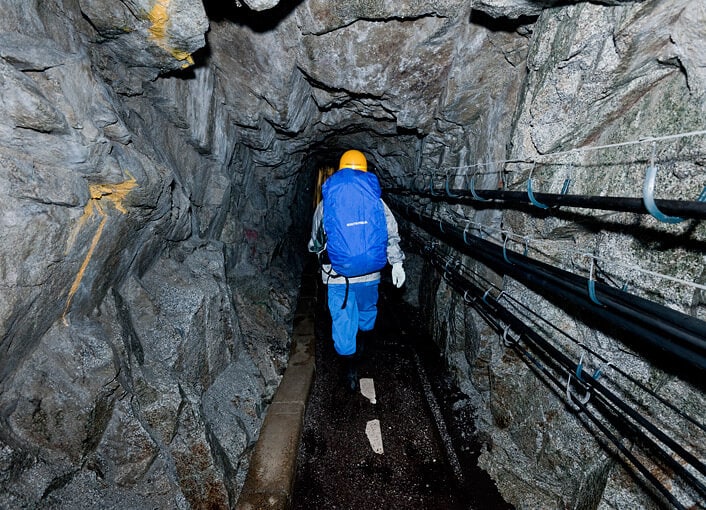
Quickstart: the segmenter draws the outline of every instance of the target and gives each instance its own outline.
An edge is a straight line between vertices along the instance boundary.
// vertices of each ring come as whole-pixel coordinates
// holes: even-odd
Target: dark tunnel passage
[[[527,239],[522,253],[508,249],[508,239],[477,228],[450,223],[441,206],[457,203],[464,190],[445,187],[435,192],[432,174],[428,188],[388,188],[385,197],[401,222],[405,249],[413,257],[418,257],[454,289],[465,305],[476,309],[509,349],[556,395],[566,392],[567,406],[563,412],[588,418],[585,426],[609,449],[617,448],[623,461],[656,497],[667,505],[683,507],[677,496],[640,459],[658,457],[665,470],[675,471],[697,500],[704,497],[704,486],[700,479],[706,467],[693,452],[694,444],[690,438],[675,440],[650,418],[654,410],[639,404],[631,387],[635,384],[678,422],[706,431],[699,417],[660,397],[595,351],[590,352],[603,363],[586,373],[583,360],[572,360],[552,336],[566,333],[557,327],[555,333],[524,319],[522,314],[540,315],[520,302],[462,261],[464,254],[546,296],[566,312],[595,329],[606,331],[650,359],[652,363],[703,390],[704,322],[614,288],[615,282],[599,276],[583,279],[528,257]],[[326,320],[325,293],[319,287],[316,334],[316,379],[307,408],[292,497],[294,508],[322,507],[469,508],[502,508],[506,505],[482,475],[465,473],[477,482],[472,488],[452,476],[455,451],[442,453],[438,470],[419,475],[419,457],[411,454],[415,430],[426,428],[426,438],[439,435],[432,422],[407,424],[408,417],[428,415],[428,407],[421,412],[402,407],[425,399],[411,388],[426,378],[418,372],[409,379],[416,359],[416,370],[429,370],[419,365],[419,351],[426,361],[439,358],[438,348],[425,333],[434,327],[419,307],[405,310],[398,293],[387,280],[381,307],[385,311],[375,334],[376,346],[367,352],[365,370],[382,386],[393,387],[407,398],[390,398],[399,409],[394,427],[388,427],[382,436],[407,443],[380,462],[367,444],[363,432],[366,419],[385,412],[380,405],[374,413],[363,396],[346,394],[343,361],[337,358],[331,346],[330,318]],[[456,428],[453,447],[461,451],[474,448],[473,410],[466,410],[467,423],[454,422],[453,412],[464,407],[452,405],[444,410]],[[509,193],[484,192],[499,201],[478,196],[472,186],[465,203],[477,207],[504,207]],[[660,205],[698,217],[706,211],[701,200]],[[556,208],[550,211],[525,191],[525,200],[530,200],[528,214],[561,214]],[[626,450],[616,434],[627,433],[636,441],[632,451]],[[624,208],[626,201],[609,197],[607,205]],[[428,201],[412,205],[409,196],[433,197]],[[625,382],[601,377],[613,369]],[[474,469],[477,460],[466,461],[463,470]],[[573,375],[580,390],[569,387]],[[444,382],[436,382],[435,391],[443,391]],[[585,407],[592,400],[597,415]],[[640,214],[654,214],[640,205]],[[542,199],[566,196],[541,194]],[[678,455],[689,469],[673,459]],[[318,164],[334,166],[330,159]]]

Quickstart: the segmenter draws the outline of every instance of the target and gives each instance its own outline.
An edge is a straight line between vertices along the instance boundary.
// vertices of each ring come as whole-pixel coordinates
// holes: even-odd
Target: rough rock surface
[[[0,508],[226,508],[235,504],[248,464],[248,454],[287,360],[291,319],[307,234],[314,172],[351,146],[365,150],[385,186],[466,186],[473,175],[479,189],[523,189],[529,177],[544,192],[558,192],[568,176],[575,194],[640,196],[645,167],[653,157],[660,167],[659,198],[694,199],[705,185],[706,139],[703,135],[622,145],[626,141],[706,130],[706,7],[701,0],[568,2],[519,0],[327,2],[156,0],[5,0],[0,21],[0,411]],[[496,333],[445,283],[410,253],[409,299],[429,310],[431,335],[445,350],[451,371],[476,408],[478,434],[488,446],[481,460],[505,498],[519,508],[654,508],[658,504],[596,440],[564,402],[498,342]],[[704,283],[704,224],[692,221],[667,226],[646,215],[579,210],[566,214],[532,214],[523,209],[451,207],[416,200],[429,211],[462,222],[468,220],[531,239],[532,255],[585,276],[590,270],[587,251],[601,258],[605,273],[648,298],[705,320],[704,291],[635,271],[636,266],[682,280]],[[502,281],[468,259],[468,264],[654,390],[699,417],[706,406],[702,390],[656,368],[631,347],[545,301],[512,280]],[[683,431],[665,410],[654,416],[675,437],[692,434],[703,458],[703,431]],[[580,348],[564,345],[578,360]],[[617,144],[602,150],[573,150]]]

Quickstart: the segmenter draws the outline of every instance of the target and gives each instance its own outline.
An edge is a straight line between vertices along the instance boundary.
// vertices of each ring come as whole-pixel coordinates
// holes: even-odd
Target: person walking
[[[362,353],[366,337],[371,335],[377,315],[378,287],[380,280],[380,271],[389,263],[392,267],[392,282],[398,289],[403,285],[406,277],[403,267],[405,256],[399,245],[400,239],[397,223],[392,213],[381,197],[381,188],[376,175],[367,172],[367,161],[363,153],[357,150],[348,150],[341,156],[338,170],[322,184],[322,201],[317,205],[312,221],[311,237],[307,249],[319,257],[323,284],[327,285],[328,306],[332,320],[332,337],[335,351],[346,363],[346,387],[353,392],[358,389],[357,363]]]

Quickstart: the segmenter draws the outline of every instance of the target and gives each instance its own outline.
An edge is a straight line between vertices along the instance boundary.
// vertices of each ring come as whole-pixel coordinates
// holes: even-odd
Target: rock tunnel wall
[[[229,507],[237,498],[261,420],[287,360],[289,330],[308,227],[312,174],[326,153],[356,146],[365,150],[386,186],[465,185],[474,174],[479,189],[520,189],[530,176],[541,191],[556,192],[570,175],[574,193],[638,195],[652,148],[648,143],[552,158],[571,149],[702,130],[706,100],[704,7],[701,1],[562,3],[503,0],[424,2],[246,2],[254,9],[194,0],[54,0],[49,2],[6,0],[0,26],[0,164],[0,488],[0,506],[86,507],[96,500],[106,506]],[[497,342],[497,335],[437,276],[421,280],[423,262],[410,250],[408,299],[429,304],[431,333],[444,352],[454,376],[477,408],[477,430],[488,446],[480,459],[507,500],[521,508],[605,508],[656,505],[549,391]],[[579,211],[575,216],[535,215],[522,210],[449,206],[418,197],[407,201],[435,215],[505,229],[541,244],[542,258],[580,273],[589,267],[569,254],[586,249],[603,258],[702,283],[704,228],[698,221],[669,226],[640,215]],[[698,414],[705,408],[702,392],[659,370],[615,339],[590,329],[510,279],[502,280],[479,265],[478,270],[573,334]],[[666,198],[691,199],[704,187],[704,136],[657,143],[654,150],[662,171],[659,193]],[[703,293],[605,267],[645,296],[704,320]]]

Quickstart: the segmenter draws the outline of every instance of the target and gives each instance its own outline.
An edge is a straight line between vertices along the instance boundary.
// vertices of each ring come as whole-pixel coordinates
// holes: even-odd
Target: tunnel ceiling
[[[200,2],[182,2],[160,41],[150,27],[123,4],[107,5],[95,1],[82,3],[82,13],[97,33],[93,49],[106,61],[117,59],[154,77],[160,72],[170,72],[177,78],[212,73],[220,105],[242,131],[241,140],[253,149],[255,161],[265,166],[296,164],[289,155],[305,153],[336,138],[335,150],[354,144],[374,154],[384,171],[397,175],[413,170],[412,165],[420,163],[414,138],[425,139],[428,153],[446,148],[454,150],[466,143],[468,124],[502,105],[487,103],[497,92],[512,93],[521,84],[532,22],[541,10],[535,2],[490,2],[472,5],[465,1],[346,4],[325,1],[287,2],[262,12],[210,1],[203,12],[199,10]],[[103,70],[114,88],[126,94],[141,94],[144,84],[139,78],[130,83],[107,62]],[[496,96],[493,102],[502,103],[505,98]],[[171,51],[173,58],[158,49]],[[492,16],[504,17],[498,23]]]

